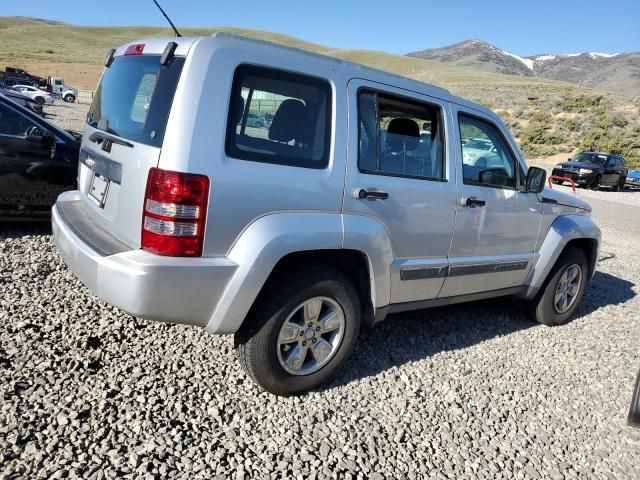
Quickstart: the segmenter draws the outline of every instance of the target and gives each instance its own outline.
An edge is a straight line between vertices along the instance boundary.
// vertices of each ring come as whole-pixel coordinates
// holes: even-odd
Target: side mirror
[[[628,417],[628,424],[632,426],[640,427],[640,371],[635,384],[635,385]]]
[[[526,192],[534,193],[538,193],[542,192],[545,186],[546,176],[546,170],[536,167],[529,167],[526,178],[525,189]]]

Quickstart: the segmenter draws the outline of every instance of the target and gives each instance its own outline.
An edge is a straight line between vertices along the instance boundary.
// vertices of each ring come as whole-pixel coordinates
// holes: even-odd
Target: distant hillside
[[[529,71],[527,65],[535,61],[520,58],[479,41],[471,45],[458,45],[458,52],[463,52],[468,61],[458,59],[453,52],[447,57],[441,48],[439,61],[366,50],[342,50],[319,45],[281,34],[262,31],[232,28],[180,29],[184,35],[209,35],[216,31],[225,31],[300,48],[378,68],[446,88],[454,93],[492,108],[500,115],[518,140],[528,157],[566,156],[585,146],[595,145],[598,149],[619,151],[640,165],[640,101],[595,90],[570,83],[546,79]],[[22,17],[0,17],[0,68],[6,65],[18,67],[41,76],[62,75],[68,83],[82,89],[95,89],[102,70],[105,52],[110,48],[141,38],[172,35],[171,29],[135,26],[125,27],[94,27],[78,26]]]
[[[499,49],[481,40],[475,39],[462,42],[449,46],[410,53],[407,56],[456,64],[486,71],[514,75],[520,75],[533,77],[535,74],[526,60],[510,53]]]
[[[461,65],[485,71],[565,81],[615,93],[633,96],[640,95],[640,53],[608,54],[593,52],[570,54],[544,54],[524,57],[508,52],[481,40],[474,39],[444,47],[409,53],[407,56]]]

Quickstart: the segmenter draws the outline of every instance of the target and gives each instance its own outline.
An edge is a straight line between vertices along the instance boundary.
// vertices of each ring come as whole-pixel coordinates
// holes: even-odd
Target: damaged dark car
[[[34,219],[49,219],[51,208],[59,194],[76,187],[77,169],[81,135],[60,129],[39,116],[5,97],[0,95],[0,220]]]

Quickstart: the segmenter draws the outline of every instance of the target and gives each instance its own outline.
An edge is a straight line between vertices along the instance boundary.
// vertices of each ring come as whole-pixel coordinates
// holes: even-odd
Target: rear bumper
[[[228,258],[183,258],[158,256],[139,249],[124,251],[110,255],[101,254],[88,240],[91,236],[79,235],[78,225],[71,226],[60,205],[64,202],[81,202],[80,192],[75,191],[62,194],[52,210],[52,227],[58,251],[69,268],[93,293],[106,302],[134,316],[166,322],[206,326],[211,318],[218,302],[238,266]]]

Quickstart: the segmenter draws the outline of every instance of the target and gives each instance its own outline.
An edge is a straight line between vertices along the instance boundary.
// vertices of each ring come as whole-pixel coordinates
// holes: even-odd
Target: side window
[[[327,81],[307,76],[270,68],[243,65],[236,69],[232,91],[227,129],[226,150],[228,156],[239,159],[319,169],[327,168],[330,152],[331,114],[331,87]]]
[[[394,175],[437,180],[444,179],[444,150],[441,108],[436,106],[407,100],[401,98],[369,91],[361,91],[358,98],[359,138],[359,150],[358,165],[361,172],[371,174]]]
[[[24,136],[28,128],[34,125],[28,118],[24,117],[17,112],[7,107],[6,105],[0,104],[0,135],[19,136]]]
[[[502,135],[495,126],[485,121],[460,113],[459,118],[460,135],[462,144],[463,174],[463,180],[465,184],[477,185],[498,188],[517,188],[516,176],[517,172],[515,159]]]

